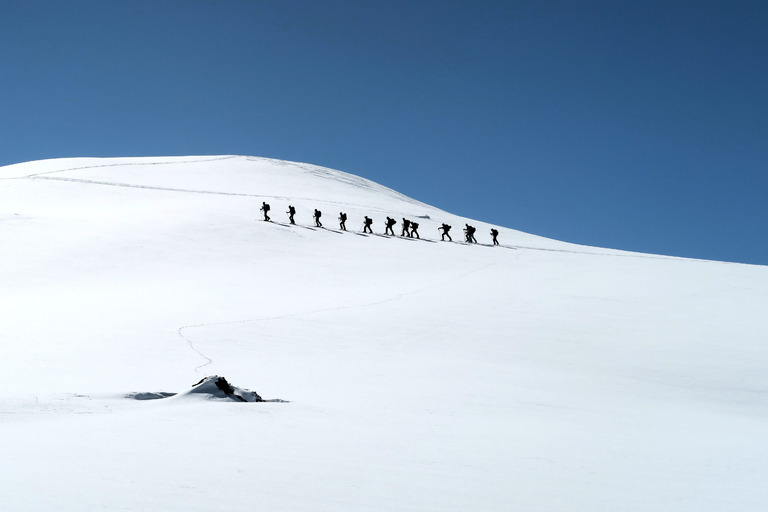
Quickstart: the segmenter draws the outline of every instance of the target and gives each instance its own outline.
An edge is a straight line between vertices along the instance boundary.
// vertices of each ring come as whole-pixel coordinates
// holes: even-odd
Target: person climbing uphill
[[[464,231],[467,244],[468,243],[477,243],[477,241],[474,236],[474,234],[476,230],[476,228],[465,223],[465,227]]]
[[[264,217],[264,221],[269,221],[271,220],[269,216],[268,217],[268,213],[270,209],[270,205],[263,201],[261,209],[260,207],[260,209],[263,213]]]
[[[497,237],[499,233],[497,229],[493,228],[490,230],[491,236],[492,234],[493,245],[500,245],[497,239]]]
[[[418,230],[419,224],[416,222],[411,221],[413,222],[410,223],[411,229],[409,237],[413,238],[415,234],[416,239],[420,239],[420,237],[417,230]]]
[[[373,220],[367,216],[365,216],[364,224],[363,233],[368,233],[373,234],[371,227]]]
[[[451,226],[445,223],[443,223],[441,227],[438,228],[438,230],[442,230],[443,231],[442,235],[441,240],[444,241],[446,236],[448,237],[449,241],[453,241],[449,233]]]
[[[390,234],[395,237],[395,234],[392,228],[396,224],[396,220],[389,217],[387,217],[387,219],[385,227],[385,235]]]

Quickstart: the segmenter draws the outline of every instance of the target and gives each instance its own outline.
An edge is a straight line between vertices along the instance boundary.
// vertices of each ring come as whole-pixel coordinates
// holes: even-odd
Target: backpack
[[[268,212],[270,209],[270,205],[268,204],[264,204],[263,208],[265,212]]]
[[[340,218],[342,221],[346,221],[347,219],[347,215],[344,213],[342,213],[340,217]]]
[[[321,216],[321,212],[319,210],[315,210],[315,214],[316,218],[320,218]]]

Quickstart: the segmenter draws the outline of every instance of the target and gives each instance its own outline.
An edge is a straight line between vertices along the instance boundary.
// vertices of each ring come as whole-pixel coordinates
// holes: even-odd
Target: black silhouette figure
[[[340,212],[339,220],[340,222],[340,229],[346,231],[346,227],[345,223],[347,219],[347,217],[346,213]]]
[[[410,236],[411,237],[413,237],[420,238],[420,237],[417,230],[418,230],[419,224],[416,222],[411,222],[410,227],[411,227]]]
[[[373,220],[367,216],[365,216],[364,224],[363,233],[369,233],[373,234],[371,227]]]
[[[467,243],[477,243],[477,241],[474,236],[475,230],[477,229],[472,226],[465,224],[465,228],[464,231]]]
[[[490,232],[492,236],[493,241],[493,245],[500,245],[497,239],[497,237],[499,233],[494,227]]]
[[[443,231],[441,238],[442,241],[444,241],[446,236],[448,237],[449,241],[453,241],[449,233],[451,226],[446,224],[447,223],[443,223],[441,227],[437,229]]]
[[[411,237],[409,229],[410,229],[411,221],[407,219],[403,218],[402,221],[402,226],[401,237],[404,236]]]
[[[261,209],[260,207],[260,209],[263,213],[264,217],[264,221],[269,221],[271,220],[269,216],[268,217],[268,213],[270,209],[270,205],[263,201]]]
[[[385,229],[385,235],[390,233],[393,237],[395,235],[393,229],[392,229],[395,224],[396,224],[396,220],[389,217],[387,217],[387,219]]]
[[[316,209],[314,211],[314,218],[316,223],[316,227],[322,227],[322,223],[320,222],[320,218],[322,214],[320,210]]]
[[[296,212],[295,207],[291,205],[289,205],[289,209],[287,213],[289,217],[290,224],[294,224],[295,226],[294,216]]]

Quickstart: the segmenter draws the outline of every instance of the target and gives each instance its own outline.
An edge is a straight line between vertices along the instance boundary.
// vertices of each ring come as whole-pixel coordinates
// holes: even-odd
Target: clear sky
[[[768,265],[768,1],[723,1],[305,0],[3,0],[0,7],[0,165],[54,157],[240,154],[307,162],[361,175],[453,213],[565,241],[620,249]]]

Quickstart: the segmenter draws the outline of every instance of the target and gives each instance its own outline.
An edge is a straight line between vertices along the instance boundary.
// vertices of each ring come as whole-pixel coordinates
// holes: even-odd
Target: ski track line
[[[118,187],[174,192],[214,195],[228,196],[251,197],[261,199],[272,199],[286,201],[316,201],[316,198],[300,197],[291,197],[263,194],[245,193],[203,190],[177,188],[135,184],[118,182],[113,182],[75,178],[30,175],[22,178],[7,178],[10,179],[23,179],[56,181]],[[323,204],[345,207],[365,208],[372,212],[376,212],[385,214],[392,212],[386,209],[351,203],[336,201],[322,200]],[[64,172],[62,171],[51,171],[54,172]]]
[[[177,334],[188,343],[189,347],[197,354],[202,358],[208,361],[194,368],[195,373],[200,373],[199,371],[200,369],[213,363],[212,359],[207,356],[201,352],[196,348],[191,340],[185,336],[182,332],[185,329],[199,326],[185,326],[187,327],[182,327],[177,330]]]
[[[192,350],[207,361],[193,369],[198,374],[200,369],[213,364],[213,360],[196,348],[194,344],[183,332],[189,329],[230,325],[286,319],[328,312],[370,307],[396,301],[408,296],[451,284],[475,273],[480,272],[490,267],[513,262],[518,256],[506,260],[489,263],[441,282],[404,292],[382,299],[360,304],[355,304],[316,309],[312,310],[288,313],[274,316],[250,319],[205,323],[183,326],[177,330],[177,334],[188,343]]]
[[[176,164],[186,164],[218,161],[239,158],[244,158],[249,161],[260,161],[269,159],[243,157],[239,155],[228,155],[228,156],[182,161],[119,163],[85,166],[71,168],[32,174],[25,176],[6,178],[2,179],[36,179],[79,183],[108,186],[189,193],[249,197],[294,201],[314,201],[316,198],[292,197],[244,193],[199,190],[145,185],[84,179],[47,176],[53,174],[81,170],[113,167],[146,166]],[[341,206],[352,206],[360,208],[367,208],[372,211],[388,214],[389,210],[372,207],[368,205],[353,204],[336,201],[324,201],[325,204]],[[294,165],[293,166],[308,172],[316,176],[327,177],[328,173],[319,171],[307,165]],[[407,197],[391,189],[387,189],[396,197],[419,206],[428,207],[425,204]],[[342,181],[359,186],[361,183],[348,179]],[[291,162],[283,162],[283,165],[288,166]],[[365,188],[371,189],[370,185],[365,184]]]
[[[74,178],[42,176],[44,177],[32,177],[29,179],[69,182],[109,186],[140,189],[164,191],[201,194],[231,196],[240,196],[265,198],[288,199],[275,196],[260,195],[256,194],[216,191],[212,191],[155,186],[103,181]]]
[[[19,178],[36,178],[43,175],[80,170],[100,168],[117,167],[144,166],[196,163],[218,161],[239,158],[239,155],[226,155],[228,156],[223,156],[203,158],[195,160],[177,161],[147,162],[118,163],[95,165],[70,168],[32,174]]]

